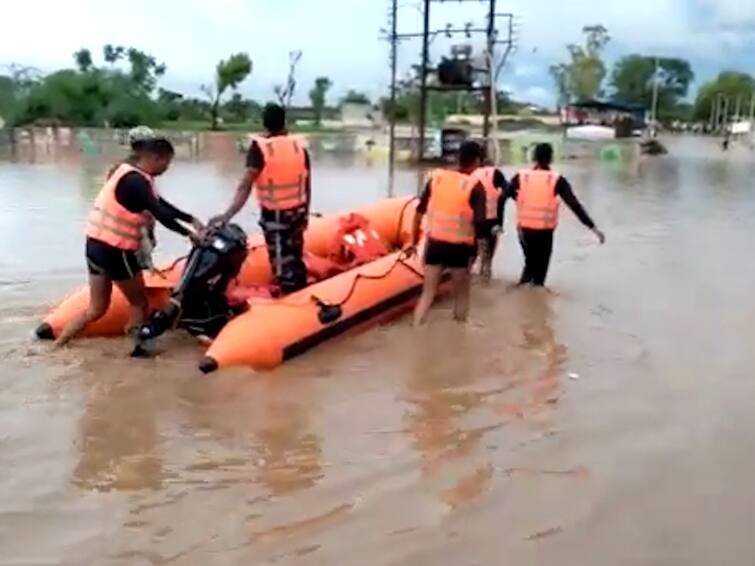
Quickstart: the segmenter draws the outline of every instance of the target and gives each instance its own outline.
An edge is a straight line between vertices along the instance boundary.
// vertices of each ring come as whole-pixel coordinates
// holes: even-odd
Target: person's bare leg
[[[127,333],[141,326],[144,322],[146,318],[148,307],[147,297],[146,295],[144,281],[141,273],[139,273],[129,280],[116,282],[116,284],[127,300],[129,304],[130,313],[128,325],[126,329]]]
[[[426,265],[424,269],[424,281],[422,294],[414,312],[414,327],[419,326],[425,322],[429,310],[437,294],[441,278],[443,268],[440,266],[430,266]]]
[[[106,313],[110,303],[112,291],[112,282],[107,276],[90,274],[89,278],[90,300],[87,309],[80,315],[67,324],[55,342],[55,346],[59,347],[63,346],[83,331],[87,324],[94,322],[102,317]]]
[[[459,322],[466,322],[469,311],[471,280],[470,269],[463,269],[455,268],[451,270],[452,283],[454,298],[454,319]]]
[[[482,279],[485,279],[485,273],[488,251],[488,243],[486,238],[482,238],[477,241],[477,253],[474,261],[473,259],[472,271],[474,274],[475,270],[474,268],[475,264],[479,265],[479,269],[477,271]]]
[[[492,278],[492,267],[493,261],[498,245],[499,235],[493,234],[487,244],[485,262],[482,273],[484,281],[489,282]]]

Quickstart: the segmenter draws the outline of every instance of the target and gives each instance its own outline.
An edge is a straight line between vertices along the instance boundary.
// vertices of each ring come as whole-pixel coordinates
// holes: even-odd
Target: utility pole
[[[711,100],[711,104],[709,122],[709,126],[711,130],[712,131],[714,127],[716,116],[716,100],[715,98]]]
[[[424,0],[424,10],[422,40],[422,57],[420,73],[420,98],[419,121],[419,145],[417,155],[418,161],[422,162],[424,158],[425,142],[425,133],[427,102],[427,76],[428,72],[427,68],[429,55],[430,8],[431,0]]]
[[[395,124],[396,102],[396,85],[397,63],[397,22],[398,0],[392,0],[391,17],[391,76],[390,99],[389,136],[389,190],[391,197],[393,193],[393,188],[395,165]]]
[[[490,129],[490,117],[492,110],[492,103],[494,83],[494,63],[495,31],[495,16],[496,0],[490,0],[487,31],[487,36],[488,88],[484,90],[485,110],[483,126],[483,136],[486,149],[489,149],[490,143],[489,135]],[[498,140],[493,140],[495,144]]]
[[[655,56],[655,65],[653,86],[651,111],[652,113],[652,124],[651,137],[656,137],[657,127],[657,116],[658,94],[658,88],[659,58]]]
[[[740,119],[741,113],[740,115],[741,109],[741,95],[737,95],[736,101],[735,112],[735,116],[737,117],[734,119],[738,122],[741,118]]]
[[[723,125],[724,133],[726,132],[728,125],[729,102],[729,98],[724,95],[723,100]]]

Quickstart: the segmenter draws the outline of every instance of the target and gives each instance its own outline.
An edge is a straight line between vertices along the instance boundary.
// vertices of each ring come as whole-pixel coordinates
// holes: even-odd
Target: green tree
[[[565,104],[572,101],[593,99],[601,95],[601,87],[607,71],[602,58],[602,53],[610,38],[605,27],[601,25],[583,26],[584,45],[571,44],[567,46],[569,61],[556,64],[550,67],[550,72],[556,84],[560,104]]]
[[[16,90],[16,85],[12,78],[8,76],[0,76],[0,122],[11,124],[14,120],[17,109]]]
[[[365,93],[354,90],[349,90],[346,95],[342,98],[341,103],[366,104],[371,104],[371,101],[368,95]]]
[[[106,62],[111,65],[115,63],[122,58],[125,52],[125,48],[121,46],[114,46],[110,44],[106,44],[103,48],[103,57]]]
[[[649,108],[652,102],[654,83],[656,79],[656,58],[634,54],[621,58],[613,68],[611,83],[614,92],[612,98],[618,102],[640,104]],[[688,61],[676,58],[658,58],[658,69],[657,73],[658,89],[658,115],[661,120],[678,119],[680,114],[677,110],[681,100],[687,96],[690,84],[694,79],[694,74]]]
[[[694,117],[698,120],[706,120],[710,117],[711,109],[719,96],[726,98],[729,104],[728,111],[730,115],[738,97],[742,102],[742,108],[747,108],[755,89],[755,79],[749,74],[736,71],[723,71],[714,80],[707,82],[700,87],[694,105]]]
[[[204,84],[201,88],[210,101],[211,128],[217,131],[221,98],[228,88],[236,89],[240,83],[244,81],[252,71],[252,62],[247,53],[238,53],[232,55],[226,60],[222,60],[217,64],[216,69],[214,85],[209,86]]]
[[[84,48],[74,54],[75,69],[63,69],[36,80],[18,81],[21,102],[16,121],[20,123],[53,123],[89,126],[108,125],[118,127],[124,127],[145,123],[155,123],[159,118],[158,103],[150,96],[158,78],[165,70],[164,65],[158,65],[153,57],[137,49],[107,46],[102,53],[108,62],[114,63],[128,55],[128,71],[124,72],[114,66],[99,69],[94,65],[90,51]]]
[[[652,101],[653,88],[656,75],[656,58],[637,55],[629,55],[618,61],[613,69],[612,76],[613,98],[618,101],[649,105]],[[695,77],[688,61],[675,58],[658,58],[658,71],[657,75],[659,99],[663,101],[666,108],[674,106],[678,100],[686,96],[691,82]]]
[[[74,58],[79,71],[84,72],[88,72],[93,66],[93,62],[91,52],[89,49],[83,48],[74,53]]]
[[[223,106],[224,115],[228,116],[230,120],[234,122],[243,123],[255,118],[259,117],[261,113],[261,109],[259,104],[252,100],[246,99],[239,93],[234,93],[230,99]]]
[[[177,92],[169,90],[160,87],[158,90],[157,102],[161,113],[164,119],[170,121],[177,121],[181,116],[181,102],[183,99],[183,95]]]
[[[315,125],[321,125],[323,113],[326,105],[327,91],[332,87],[333,83],[328,77],[317,77],[315,83],[309,94],[310,101],[314,110],[315,116]]]
[[[159,78],[164,75],[166,68],[165,64],[158,64],[154,57],[138,49],[132,47],[127,49],[126,55],[130,65],[129,75],[133,83],[145,93],[151,93],[154,89]]]

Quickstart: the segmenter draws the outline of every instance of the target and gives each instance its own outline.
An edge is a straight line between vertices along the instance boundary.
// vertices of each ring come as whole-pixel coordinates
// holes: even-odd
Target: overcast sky
[[[260,98],[272,97],[272,85],[286,78],[288,51],[300,48],[304,53],[299,69],[297,100],[303,101],[315,77],[326,74],[334,81],[333,101],[350,87],[377,96],[386,91],[389,80],[388,44],[380,39],[380,29],[387,26],[389,0],[131,0],[119,3],[94,0],[21,0],[0,3],[0,65],[14,63],[33,65],[47,71],[71,65],[71,54],[82,46],[90,48],[99,62],[103,43],[134,46],[153,54],[169,68],[161,85],[195,95],[202,83],[210,81],[216,61],[238,51],[248,52],[254,61],[253,74],[240,89],[244,94]],[[569,0],[498,0],[499,11],[512,12],[517,15],[518,47],[499,82],[517,97],[544,104],[553,104],[554,94],[547,67],[565,55],[564,44],[579,40],[582,25],[602,23],[613,37],[606,54],[609,60],[630,52],[688,57],[700,82],[728,67],[755,73],[755,0]],[[443,27],[447,21],[485,23],[485,4],[448,2],[432,4],[433,26]],[[399,32],[420,31],[419,0],[400,0]],[[405,41],[400,48],[400,67],[405,70],[419,58],[420,41]],[[442,37],[433,43],[431,56],[438,58],[450,45]]]

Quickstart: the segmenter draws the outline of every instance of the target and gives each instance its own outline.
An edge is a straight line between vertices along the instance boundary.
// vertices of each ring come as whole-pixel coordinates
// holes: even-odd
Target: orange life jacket
[[[89,217],[86,235],[120,249],[135,251],[140,248],[142,240],[142,229],[148,227],[151,217],[148,213],[133,213],[117,202],[115,191],[118,183],[123,176],[131,172],[136,172],[143,176],[149,183],[154,193],[154,185],[152,177],[133,166],[124,163],[119,166],[106,182],[97,197]]]
[[[497,218],[498,212],[498,203],[501,191],[499,188],[494,185],[494,177],[497,170],[494,166],[481,167],[474,171],[473,177],[479,181],[484,187],[486,196],[486,219],[493,220]]]
[[[260,206],[269,210],[285,210],[298,207],[306,204],[306,185],[307,175],[305,153],[300,140],[290,135],[268,137],[259,137],[255,138],[264,158],[264,167],[259,176],[256,183],[257,194]]]
[[[379,234],[371,227],[368,219],[360,214],[352,213],[339,218],[340,227],[337,234],[334,249],[338,250],[335,258],[339,263],[354,266],[363,264],[386,255],[388,251]]]
[[[550,170],[531,169],[519,172],[519,186],[517,198],[517,223],[519,227],[533,229],[555,229],[558,222],[558,216],[559,200],[556,194],[556,186],[560,176],[557,172]]]
[[[431,174],[430,197],[427,218],[427,232],[429,237],[435,240],[453,243],[474,244],[475,238],[473,219],[473,211],[469,203],[471,192],[477,182],[470,176],[457,171],[438,169]]]

